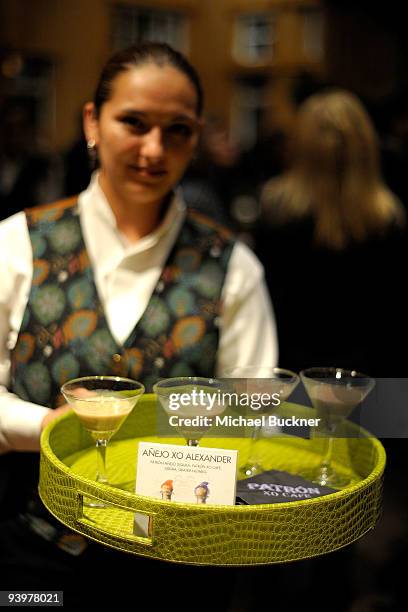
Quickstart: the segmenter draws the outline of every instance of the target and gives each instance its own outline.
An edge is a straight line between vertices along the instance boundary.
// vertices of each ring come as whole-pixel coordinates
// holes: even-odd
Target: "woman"
[[[290,169],[284,177],[270,181],[265,187],[263,195],[264,215],[273,222],[282,222],[310,217],[313,221],[313,244],[332,250],[341,250],[353,243],[360,243],[374,235],[384,234],[395,223],[402,224],[404,217],[400,203],[384,184],[380,173],[378,141],[370,119],[358,98],[349,92],[336,90],[311,96],[300,108],[292,140],[292,157]]]
[[[401,204],[385,185],[380,172],[378,142],[371,120],[357,97],[347,91],[329,90],[308,98],[301,107],[293,130],[290,166],[286,174],[267,183],[262,193],[262,216],[257,235],[257,252],[265,266],[266,276],[276,315],[280,346],[280,360],[292,369],[299,370],[311,366],[335,366],[359,370],[376,377],[406,377],[406,366],[401,354],[407,344],[406,323],[407,301],[401,270],[406,260],[405,217]],[[396,572],[397,558],[406,554],[405,547],[393,548],[392,538],[399,542],[406,541],[405,529],[398,527],[398,513],[405,515],[406,499],[399,484],[406,473],[406,440],[381,440],[387,447],[387,468],[385,482],[385,514],[371,540],[360,549],[350,547],[318,560],[301,562],[290,584],[300,584],[307,575],[306,591],[311,584],[329,585],[331,575],[343,576],[341,593],[336,596],[335,609],[361,609],[357,600],[351,605],[352,597],[371,589],[385,595],[390,609],[398,609],[403,589]],[[398,417],[392,402],[385,403],[377,417],[378,424],[388,419],[394,432]],[[349,573],[351,567],[365,567],[366,584],[362,586],[359,572]],[[322,586],[319,592],[321,601],[329,600],[332,594]],[[377,381],[378,407],[382,405],[381,381]],[[371,565],[366,563],[369,556],[383,559]],[[293,589],[294,598],[302,599],[298,589]]]
[[[286,174],[267,183],[262,193],[262,216],[257,237],[257,251],[265,266],[268,285],[275,306],[283,363],[295,370],[314,365],[339,365],[360,369],[376,376],[392,376],[391,345],[398,318],[403,321],[399,300],[389,299],[390,293],[398,290],[397,263],[402,256],[404,213],[400,203],[384,184],[380,173],[378,143],[373,126],[360,101],[351,93],[339,90],[330,90],[312,96],[301,106],[292,136],[291,165]]]
[[[221,374],[225,366],[250,363],[275,364],[277,351],[273,320],[263,280],[262,267],[243,245],[235,242],[229,232],[201,215],[186,213],[181,196],[173,192],[194,154],[202,123],[203,94],[197,74],[184,57],[166,45],[150,43],[133,47],[113,55],[102,71],[93,102],[85,104],[84,125],[89,151],[98,158],[99,170],[86,191],[76,198],[17,214],[0,225],[3,285],[0,291],[0,358],[3,389],[0,399],[0,451],[38,451],[40,429],[68,408],[61,404],[60,385],[69,378],[93,374],[125,375],[142,381],[148,390],[158,378],[196,374],[206,376]],[[14,552],[0,558],[6,586],[25,588],[28,579],[31,587],[72,583],[82,575],[78,567],[96,563],[94,550],[81,538],[68,534],[34,500],[19,519],[2,525],[3,544]],[[57,571],[53,580],[40,580],[38,568],[46,557],[54,560]],[[124,563],[122,557],[98,547],[98,558],[114,559],[117,573]],[[25,460],[23,480],[29,489],[35,482]],[[16,573],[25,561],[26,581]],[[14,455],[21,464],[21,454]]]

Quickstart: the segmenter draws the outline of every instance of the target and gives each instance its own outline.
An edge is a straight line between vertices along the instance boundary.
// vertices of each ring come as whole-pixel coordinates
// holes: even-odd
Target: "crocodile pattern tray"
[[[378,440],[362,432],[359,437],[341,438],[335,440],[336,468],[351,476],[353,484],[338,492],[322,497],[285,503],[244,506],[218,506],[177,503],[148,498],[134,494],[138,441],[160,441],[156,435],[156,400],[154,395],[145,395],[108,445],[107,456],[108,474],[112,487],[95,482],[96,452],[92,441],[72,412],[50,424],[43,433],[41,441],[40,496],[48,510],[66,526],[96,541],[128,553],[179,563],[233,566],[279,563],[308,558],[336,550],[358,539],[375,526],[380,511],[385,455],[384,449]],[[258,442],[265,467],[299,474],[307,478],[311,469],[320,463],[324,449],[321,439],[311,440],[283,435]],[[244,465],[248,458],[249,440],[244,438],[204,438],[201,445],[219,448],[236,448],[239,452],[239,464]],[[151,528],[147,537],[133,535],[134,516],[136,512],[150,517]],[[310,418],[313,409],[287,404],[280,408],[287,414]],[[110,505],[104,508],[90,508],[83,504],[84,497],[98,499]],[[184,444],[184,440],[164,438],[163,442]],[[346,422],[350,434],[356,425]]]

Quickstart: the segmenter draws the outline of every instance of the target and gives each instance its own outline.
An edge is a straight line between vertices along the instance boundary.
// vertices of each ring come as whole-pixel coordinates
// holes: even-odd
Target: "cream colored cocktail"
[[[134,402],[130,401],[123,404],[112,398],[107,397],[100,401],[90,402],[78,401],[73,406],[74,411],[79,418],[83,426],[93,438],[95,440],[109,440],[120,427],[133,408]]]
[[[144,392],[144,386],[139,382],[129,379],[111,376],[92,376],[75,379],[67,382],[60,388],[62,393],[80,420],[83,427],[92,437],[96,443],[97,455],[97,470],[96,481],[109,485],[106,473],[106,446],[111,437],[117,432]]]

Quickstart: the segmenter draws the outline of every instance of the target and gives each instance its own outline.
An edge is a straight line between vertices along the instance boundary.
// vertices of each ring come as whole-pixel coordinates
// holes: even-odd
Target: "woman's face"
[[[101,184],[125,200],[137,200],[141,204],[159,203],[181,178],[192,156],[198,140],[200,123],[196,113],[197,95],[193,85],[183,73],[171,66],[159,67],[151,62],[121,73],[113,80],[110,99],[101,108],[99,119],[95,115],[93,104],[89,103],[85,109],[85,129],[87,137],[95,139],[101,168]]]

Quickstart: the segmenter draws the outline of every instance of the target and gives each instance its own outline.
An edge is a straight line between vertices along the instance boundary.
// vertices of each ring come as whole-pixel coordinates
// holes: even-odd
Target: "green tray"
[[[39,491],[42,501],[52,514],[67,527],[107,546],[137,555],[179,563],[232,566],[280,563],[313,557],[338,549],[358,539],[375,526],[380,511],[385,452],[380,442],[363,431],[360,438],[340,438],[335,440],[336,468],[350,475],[354,484],[333,494],[313,499],[285,503],[243,506],[196,505],[158,500],[134,494],[137,448],[139,440],[184,444],[182,438],[160,439],[156,437],[156,400],[154,395],[145,395],[108,445],[107,456],[108,476],[112,486],[95,483],[96,453],[92,441],[72,412],[51,423],[43,433],[41,441],[41,461]],[[321,440],[308,440],[288,435],[261,440],[259,444],[266,467],[295,473],[308,477],[310,470],[320,463],[325,448]],[[248,458],[249,440],[244,438],[204,438],[201,445],[239,450],[239,464],[244,465]],[[149,516],[152,523],[148,538],[133,535],[134,512]],[[289,415],[314,417],[312,409],[286,403],[281,409]],[[111,505],[105,508],[91,508],[83,505],[83,496],[99,499]],[[355,434],[356,426],[346,421],[347,435]]]

